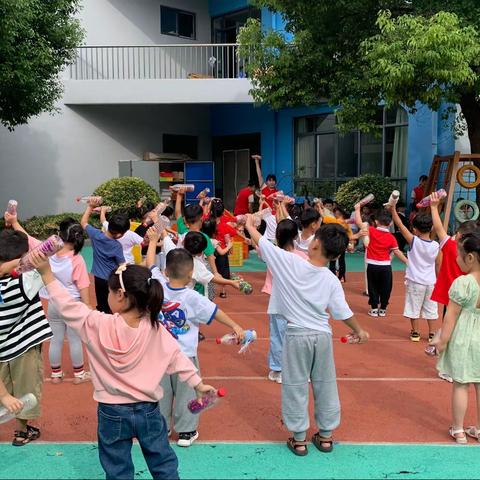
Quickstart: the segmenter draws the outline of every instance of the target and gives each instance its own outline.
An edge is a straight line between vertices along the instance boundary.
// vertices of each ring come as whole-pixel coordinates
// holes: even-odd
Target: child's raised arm
[[[430,196],[430,203],[431,213],[433,225],[434,230],[441,244],[443,241],[448,235],[443,226],[438,209],[441,200],[437,193],[433,192]]]
[[[261,189],[265,186],[262,171],[260,164],[260,161],[262,157],[259,155],[252,155],[253,160],[254,158],[255,163],[257,176],[260,188]]]
[[[182,215],[182,204],[184,195],[186,191],[184,188],[180,188],[176,193],[175,210],[175,218],[178,220]]]
[[[100,213],[100,221],[101,225],[102,225],[107,222],[106,215],[107,207],[105,206],[101,206]]]
[[[262,236],[254,226],[253,215],[249,214],[248,213],[245,227],[249,233],[251,239],[254,243],[258,245],[260,240]]]
[[[83,229],[87,229],[86,228],[89,223],[89,219],[92,213],[93,209],[91,205],[87,204],[87,206],[84,213],[81,218],[80,223]]]
[[[356,203],[354,207],[355,215],[355,222],[359,229],[363,228],[362,227],[362,223],[363,223],[361,215],[361,208],[360,204]]]
[[[155,262],[157,244],[160,237],[159,233],[157,231],[155,227],[150,227],[147,231],[147,236],[149,240],[149,244],[147,249],[146,260],[146,265],[149,269],[156,265]]]
[[[411,244],[414,238],[414,236],[405,226],[399,216],[397,211],[396,210],[395,206],[387,206],[387,209],[391,211],[392,218],[395,224],[398,228],[400,232],[407,242],[409,244]]]

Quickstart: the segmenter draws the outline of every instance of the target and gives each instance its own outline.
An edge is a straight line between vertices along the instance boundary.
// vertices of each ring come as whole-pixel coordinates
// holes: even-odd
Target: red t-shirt
[[[274,213],[274,209],[273,204],[274,201],[273,198],[267,198],[271,195],[279,191],[275,188],[273,188],[273,189],[267,186],[266,186],[261,190],[262,196],[263,194],[266,198],[266,202],[272,210],[272,213]]]
[[[456,241],[449,237],[446,237],[441,243],[440,247],[443,255],[441,265],[435,286],[430,299],[444,305],[448,305],[449,301],[449,297],[448,293],[451,286],[455,279],[464,274],[461,270],[456,261],[457,255],[457,246]]]
[[[389,231],[387,227],[369,227],[369,232],[370,242],[367,249],[366,260],[367,264],[382,265],[391,265],[391,260],[390,255],[393,250],[398,249],[398,244],[394,235]]]
[[[237,197],[234,209],[234,214],[238,215],[249,214],[249,197],[254,194],[249,187],[244,187],[246,188],[241,189]]]
[[[424,198],[424,187],[422,186],[418,186],[413,189],[415,196],[414,202],[415,206],[419,202]]]
[[[232,241],[234,239],[233,238],[237,233],[236,229],[232,227],[232,226],[225,222],[220,221],[219,225],[218,223],[215,237],[218,241],[221,248],[225,248],[226,246],[225,235],[230,235]]]

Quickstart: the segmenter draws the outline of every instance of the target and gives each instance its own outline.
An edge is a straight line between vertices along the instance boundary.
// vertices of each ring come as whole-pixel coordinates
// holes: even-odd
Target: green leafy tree
[[[16,125],[28,123],[29,118],[46,111],[51,112],[56,111],[55,104],[60,98],[63,90],[59,74],[67,64],[73,61],[75,54],[75,49],[82,41],[83,33],[78,20],[74,16],[78,12],[80,0],[0,0],[0,122],[12,131]]]
[[[358,128],[364,131],[375,131],[375,114],[379,103],[384,102],[387,107],[405,106],[414,113],[420,101],[436,111],[443,102],[459,103],[467,126],[473,152],[480,152],[480,2],[476,0],[317,0],[253,0],[258,5],[283,14],[286,24],[287,37],[281,32],[263,32],[258,21],[250,19],[240,33],[241,54],[250,56],[248,71],[253,83],[253,95],[256,101],[268,104],[275,108],[320,104],[327,102],[336,107],[341,130]]]

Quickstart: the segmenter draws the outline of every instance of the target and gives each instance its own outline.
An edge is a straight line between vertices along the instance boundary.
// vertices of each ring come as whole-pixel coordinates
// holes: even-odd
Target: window
[[[188,155],[192,159],[198,159],[198,136],[185,135],[163,134],[163,153],[170,153],[183,154]]]
[[[380,135],[364,134],[356,130],[342,135],[336,130],[334,113],[296,118],[295,123],[295,190],[297,194],[305,194],[327,197],[333,196],[340,185],[350,179],[366,173],[377,174],[392,178],[405,197],[406,181],[408,134],[408,113],[402,108],[387,110],[379,108],[377,121]]]
[[[161,6],[161,34],[176,36],[191,39],[196,39],[196,17],[194,13],[184,11],[164,6]]]

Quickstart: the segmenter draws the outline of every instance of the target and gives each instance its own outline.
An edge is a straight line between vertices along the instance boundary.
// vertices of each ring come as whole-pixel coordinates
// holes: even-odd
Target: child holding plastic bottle
[[[198,369],[198,331],[201,324],[210,324],[214,319],[232,329],[241,341],[245,335],[243,329],[206,297],[187,287],[191,281],[193,270],[193,256],[183,248],[172,249],[166,256],[166,278],[155,264],[155,242],[159,235],[156,229],[149,229],[148,233],[150,241],[146,259],[147,265],[151,270],[152,276],[162,284],[164,292],[164,301],[162,311],[163,317],[162,321],[167,330],[178,340],[179,348],[194,364]],[[160,409],[169,424],[173,419],[173,428],[178,434],[178,445],[184,447],[190,447],[199,436],[198,429],[199,416],[191,413],[187,407],[187,403],[194,395],[191,387],[180,382],[178,375],[173,373],[163,378],[161,384],[164,394],[160,402]]]
[[[480,442],[480,312],[478,305],[480,290],[480,230],[470,233],[462,234],[457,245],[458,254],[457,261],[460,268],[465,274],[455,280],[449,290],[449,302],[440,335],[431,342],[440,354],[437,366],[439,373],[445,373],[453,379],[452,394],[452,422],[449,433],[458,444],[467,444],[467,435]],[[475,388],[477,408],[477,424],[464,430],[464,419],[468,405],[469,387],[473,384]]]
[[[35,265],[42,277],[52,302],[65,320],[80,336],[88,349],[94,389],[94,398],[98,403],[98,447],[100,462],[106,474],[106,479],[135,478],[135,473],[131,453],[132,441],[135,436],[141,447],[147,465],[153,478],[167,478],[178,479],[178,460],[168,441],[167,425],[158,408],[158,402],[164,394],[160,385],[162,378],[167,374],[178,374],[180,382],[187,382],[199,397],[214,389],[208,385],[204,385],[193,364],[181,351],[176,341],[158,322],[163,300],[163,288],[145,266],[121,264],[108,278],[108,301],[113,314],[107,314],[93,310],[81,302],[75,301],[53,275],[48,262],[42,254],[35,254]]]
[[[341,283],[327,267],[329,261],[339,256],[349,243],[345,229],[337,225],[325,225],[317,230],[308,250],[309,260],[305,260],[275,246],[259,233],[254,226],[253,216],[249,215],[246,225],[252,239],[260,246],[263,257],[272,273],[273,285],[269,307],[272,312],[281,312],[287,321],[282,357],[282,414],[285,425],[294,435],[287,440],[287,447],[296,455],[303,456],[308,453],[306,438],[306,433],[309,427],[308,392],[310,378],[313,392],[315,418],[319,431],[313,435],[312,441],[316,448],[323,452],[330,452],[333,448],[333,431],[340,423],[340,407],[333,354],[332,331],[329,321],[330,316],[344,322],[359,338],[359,343],[367,342],[369,336],[356,321],[346,301]]]
[[[84,232],[79,222],[71,218],[67,218],[60,223],[58,233],[64,245],[56,254],[50,257],[49,261],[53,272],[55,276],[69,292],[74,299],[89,305],[89,291],[90,281],[84,259],[79,254],[84,244]],[[49,350],[49,358],[51,370],[51,383],[56,384],[62,382],[64,376],[61,364],[64,339],[66,333],[68,339],[70,355],[74,374],[73,384],[77,385],[90,380],[90,372],[85,371],[82,341],[75,331],[69,327],[54,306],[49,301],[48,310],[48,320],[54,336],[50,341]],[[13,229],[28,234],[19,223],[17,217],[5,215]],[[30,249],[42,242],[28,235]],[[47,298],[42,291],[40,295]]]

